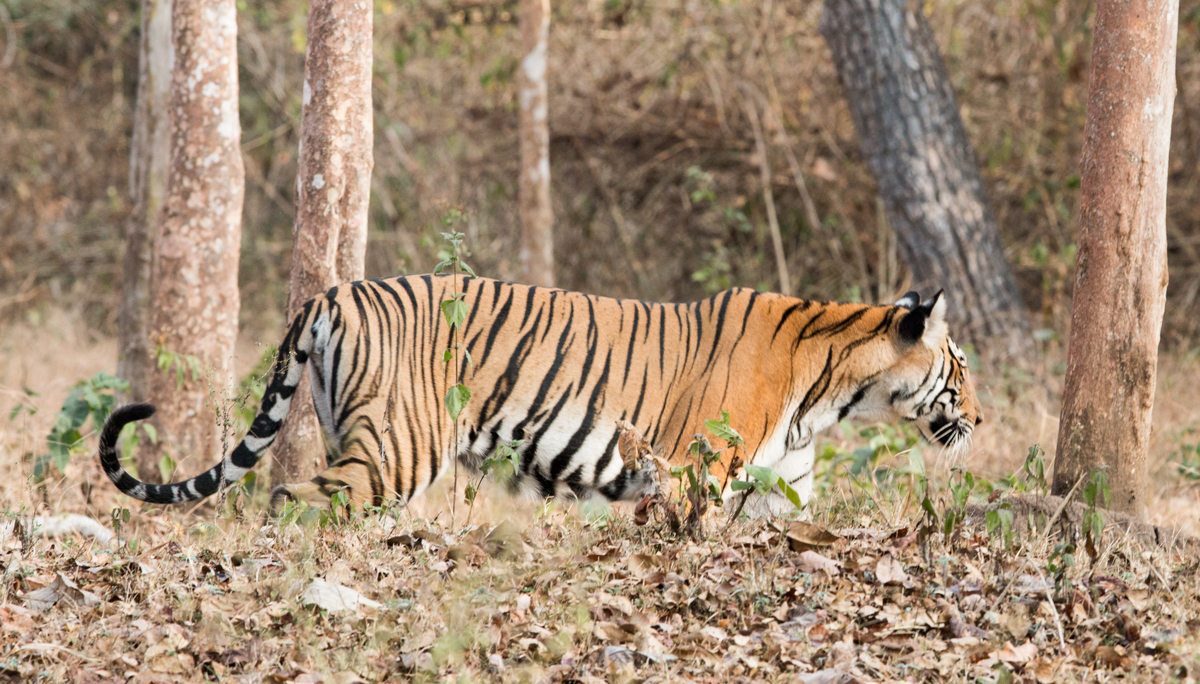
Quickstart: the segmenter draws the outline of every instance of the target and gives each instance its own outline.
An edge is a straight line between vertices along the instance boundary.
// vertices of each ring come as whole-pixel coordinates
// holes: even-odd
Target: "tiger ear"
[[[895,306],[897,306],[911,310],[917,308],[920,303],[920,294],[916,291],[907,291],[900,299],[895,302]]]
[[[924,340],[927,346],[934,347],[940,346],[949,331],[945,320],[946,306],[943,290],[939,290],[934,296],[914,308],[902,318],[899,324],[899,333],[902,340],[912,343]],[[907,293],[904,299],[908,298]]]

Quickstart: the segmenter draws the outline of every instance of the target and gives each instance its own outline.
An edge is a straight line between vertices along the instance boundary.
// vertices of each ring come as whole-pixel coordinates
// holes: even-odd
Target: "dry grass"
[[[1007,551],[974,520],[949,547],[936,533],[924,545],[915,535],[921,512],[901,489],[864,493],[844,481],[812,507],[812,520],[825,529],[843,530],[844,540],[803,555],[792,549],[781,530],[756,521],[727,527],[720,513],[710,515],[700,542],[673,538],[657,525],[635,528],[624,510],[594,518],[562,504],[515,504],[501,492],[485,490],[469,527],[460,492],[453,521],[447,485],[406,509],[334,524],[262,524],[253,502],[241,520],[212,506],[135,509],[118,548],[72,538],[23,540],[0,533],[5,578],[0,590],[0,677],[16,681],[275,681],[356,680],[637,681],[794,681],[805,673],[832,668],[869,680],[973,681],[1000,677],[999,666],[1037,681],[1108,680],[1118,676],[1158,681],[1200,668],[1192,628],[1200,618],[1193,578],[1196,562],[1159,551],[1146,552],[1110,529],[1093,566],[1081,548],[1052,609],[1039,585],[1056,541],[1023,537]],[[27,484],[30,458],[73,380],[112,368],[113,342],[85,333],[75,317],[55,314],[38,325],[15,325],[0,353],[0,413],[25,400],[22,384],[38,389],[38,414],[0,427],[0,467],[12,474],[0,486],[7,511],[80,512],[107,522],[111,507],[131,504],[107,485],[93,460],[80,458],[41,495]],[[967,466],[990,477],[1014,471],[1031,441],[1054,446],[1054,385],[981,377],[987,417]],[[1155,520],[1195,525],[1195,487],[1180,486],[1169,463],[1178,433],[1196,421],[1199,402],[1187,398],[1197,370],[1195,360],[1167,358],[1161,369],[1154,458],[1159,467]],[[349,588],[382,605],[341,613],[312,608],[304,597],[315,577]],[[90,602],[55,580],[60,576],[99,599],[99,605],[73,604],[66,598],[43,612],[22,597],[41,588]],[[254,346],[244,343],[238,364],[253,366]],[[81,489],[84,482],[95,484],[89,501]]]

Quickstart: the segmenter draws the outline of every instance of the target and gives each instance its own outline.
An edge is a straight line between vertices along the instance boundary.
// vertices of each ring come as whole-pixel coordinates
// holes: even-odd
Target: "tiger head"
[[[945,318],[947,305],[943,292],[939,292],[922,303],[917,292],[908,292],[895,304],[902,309],[891,329],[895,362],[883,376],[874,404],[891,418],[915,423],[922,434],[930,442],[953,448],[966,445],[975,427],[982,422],[983,416],[973,385],[965,356],[949,335]]]

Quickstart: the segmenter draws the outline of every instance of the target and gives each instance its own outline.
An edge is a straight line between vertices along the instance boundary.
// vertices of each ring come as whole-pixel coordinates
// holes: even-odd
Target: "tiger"
[[[130,404],[113,410],[103,427],[98,454],[105,473],[121,492],[139,501],[163,504],[199,500],[239,481],[263,456],[277,436],[306,365],[327,453],[327,468],[308,482],[279,485],[271,493],[272,510],[290,500],[325,507],[339,490],[356,507],[417,498],[458,462],[473,469],[500,445],[516,445],[517,463],[508,487],[526,496],[635,501],[657,493],[655,468],[627,466],[617,451],[621,430],[631,426],[664,458],[679,463],[704,422],[728,410],[731,427],[743,436],[742,461],[772,469],[808,504],[814,489],[815,435],[845,418],[912,423],[929,442],[959,449],[983,419],[965,356],[949,336],[943,291],[923,301],[915,291],[889,306],[817,302],[739,287],[690,303],[650,303],[460,275],[413,275],[340,284],[304,304],[286,331],[258,412],[243,439],[222,461],[196,477],[172,484],[144,484],[122,469],[116,443],[123,426],[153,415],[152,404]],[[455,421],[443,406],[443,399],[458,382],[472,393]],[[746,510],[767,513],[792,507],[776,490]],[[442,303],[457,296],[466,305],[462,321],[453,328],[442,315]],[[723,456],[710,473],[725,482],[731,460]]]

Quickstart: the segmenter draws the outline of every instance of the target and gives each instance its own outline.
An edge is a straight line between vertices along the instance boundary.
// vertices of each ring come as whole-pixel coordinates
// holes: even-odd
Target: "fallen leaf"
[[[876,564],[875,571],[876,577],[880,584],[905,584],[909,579],[901,564],[897,559],[890,555],[883,555]]]
[[[834,668],[828,668],[813,673],[801,674],[797,675],[797,680],[803,684],[857,684],[862,681],[859,677],[843,670]]]
[[[811,574],[822,571],[826,572],[830,576],[835,576],[839,574],[841,563],[835,560],[826,557],[814,551],[805,551],[800,554],[798,561],[798,567],[800,571]]]
[[[98,605],[100,601],[99,597],[90,592],[79,589],[77,585],[60,573],[56,573],[55,579],[50,585],[24,594],[21,598],[28,604],[30,608],[39,612],[45,612],[58,602],[71,603],[86,606]]]
[[[1096,661],[1108,669],[1131,669],[1133,665],[1133,660],[1116,648],[1105,645],[1097,646],[1095,657]]]
[[[593,634],[596,638],[606,641],[620,643],[632,641],[633,635],[615,623],[604,621],[598,621],[593,624]]]
[[[1020,646],[1014,648],[1010,642],[1005,642],[1004,648],[995,653],[995,657],[1002,662],[1013,664],[1020,664],[1032,661],[1038,655],[1038,648],[1036,644],[1027,641]]]
[[[699,633],[713,639],[719,643],[726,640],[728,638],[728,634],[723,630],[718,627],[709,625],[699,630]]]
[[[793,551],[800,552],[806,551],[816,548],[830,546],[842,538],[816,525],[801,521],[792,521],[788,526],[785,534]]]
[[[322,578],[314,578],[301,597],[301,601],[308,605],[313,605],[331,612],[355,612],[361,609],[377,610],[383,607],[381,603],[368,599],[356,591],[347,587],[329,582]]]
[[[630,571],[639,576],[644,577],[654,572],[663,570],[665,566],[665,560],[661,554],[636,554],[631,556],[628,564]]]
[[[1127,593],[1127,597],[1135,610],[1140,612],[1146,610],[1150,602],[1150,592],[1144,589],[1139,590],[1132,590]]]
[[[14,604],[0,605],[0,626],[3,632],[24,633],[31,633],[36,627],[36,622],[32,619],[33,611]]]
[[[619,433],[618,442],[618,451],[623,463],[628,470],[637,471],[642,468],[642,457],[651,455],[653,451],[651,443],[643,438],[633,425],[626,421],[619,421],[617,429]]]
[[[1024,595],[1045,595],[1052,587],[1048,584],[1046,580],[1036,576],[1026,574],[1022,574],[1017,579],[1013,585],[1013,592]]]

